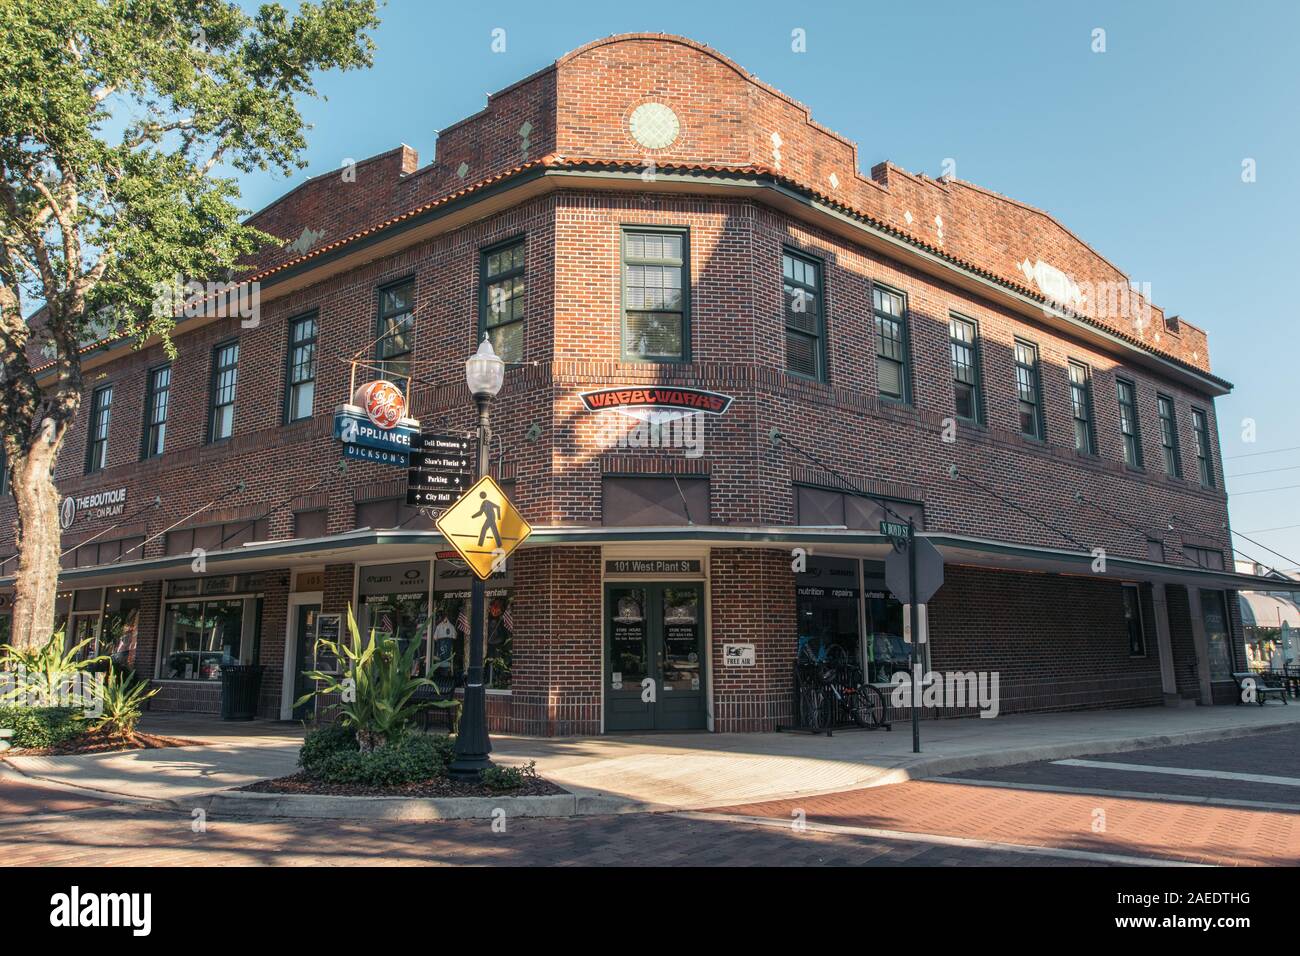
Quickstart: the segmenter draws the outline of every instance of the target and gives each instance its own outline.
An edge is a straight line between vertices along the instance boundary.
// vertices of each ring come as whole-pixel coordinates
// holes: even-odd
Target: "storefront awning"
[[[785,526],[557,527],[537,527],[523,548],[574,545],[639,544],[728,547],[808,548],[811,553],[882,560],[891,552],[891,540],[880,534],[832,526]],[[395,562],[426,559],[448,546],[438,531],[362,529],[331,537],[254,542],[229,550],[206,553],[205,573],[230,573],[318,566],[326,564]],[[1093,554],[940,533],[924,533],[950,564],[1042,573],[1092,575]],[[1109,556],[1104,576],[1114,579],[1244,591],[1281,591],[1279,579],[1204,568]],[[193,576],[192,557],[187,554],[64,570],[60,577],[60,587],[94,587]],[[12,577],[0,579],[0,588],[12,584]]]
[[[1279,628],[1285,625],[1292,629],[1300,630],[1300,606],[1296,603],[1300,598],[1300,594],[1293,594],[1289,598],[1281,595],[1267,594],[1256,591],[1244,591],[1239,594],[1244,627],[1264,627]]]

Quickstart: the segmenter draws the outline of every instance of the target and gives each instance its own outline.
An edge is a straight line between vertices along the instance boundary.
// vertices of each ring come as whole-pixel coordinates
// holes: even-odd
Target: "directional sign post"
[[[412,435],[412,449],[410,453],[406,502],[410,506],[445,509],[473,482],[473,465],[469,439],[460,435]]]
[[[910,607],[911,654],[913,751],[920,754],[919,711],[920,699],[919,660],[919,639],[921,632],[918,605],[926,603],[943,583],[943,557],[929,540],[916,537],[914,521],[908,518],[902,551],[897,548],[886,557],[885,570],[886,584],[896,599]],[[889,533],[886,529],[887,522],[882,522],[882,533]]]

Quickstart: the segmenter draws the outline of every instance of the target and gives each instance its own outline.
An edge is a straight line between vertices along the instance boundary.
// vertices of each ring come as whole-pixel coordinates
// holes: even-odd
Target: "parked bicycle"
[[[885,699],[879,690],[864,680],[861,667],[849,658],[842,647],[835,644],[816,652],[806,644],[800,648],[796,664],[801,724],[816,733],[850,720],[860,727],[872,729],[887,725]]]

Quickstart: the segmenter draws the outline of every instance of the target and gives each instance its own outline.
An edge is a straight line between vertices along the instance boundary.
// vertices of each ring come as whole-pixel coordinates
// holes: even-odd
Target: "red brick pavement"
[[[0,818],[45,813],[59,813],[109,805],[106,801],[59,789],[7,779],[0,779]]]
[[[790,819],[793,812],[802,808],[809,822],[955,836],[1001,842],[1226,865],[1295,865],[1300,863],[1300,813],[1295,813],[987,787],[940,781],[914,781],[902,784],[808,798],[713,808],[712,812]],[[1094,832],[1095,823],[1104,824],[1104,831]]]

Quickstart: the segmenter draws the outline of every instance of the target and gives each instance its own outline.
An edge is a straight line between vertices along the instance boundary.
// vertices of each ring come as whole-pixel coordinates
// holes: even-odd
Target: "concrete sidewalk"
[[[614,798],[625,809],[689,809],[836,792],[965,770],[1224,738],[1286,728],[1300,729],[1300,707],[1269,706],[1154,708],[922,722],[922,754],[912,754],[910,725],[898,723],[892,731],[839,731],[831,738],[794,733],[629,735],[593,738],[494,737],[494,759],[511,765],[536,759],[540,774],[580,796]],[[149,732],[204,741],[203,746],[72,757],[9,757],[9,762],[23,777],[131,801],[180,803],[208,793],[294,772],[303,730],[297,725],[263,721],[235,724],[183,715],[150,715],[141,727]]]

